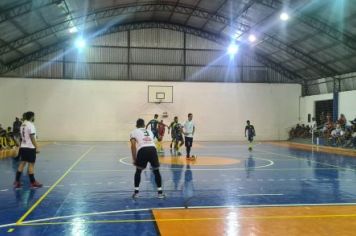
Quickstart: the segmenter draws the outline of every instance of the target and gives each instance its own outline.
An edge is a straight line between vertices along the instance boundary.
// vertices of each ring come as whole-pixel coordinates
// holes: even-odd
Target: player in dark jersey
[[[173,128],[175,133],[174,142],[175,140],[174,151],[178,154],[176,155],[181,155],[180,148],[180,147],[184,145],[183,131],[183,127],[180,123],[176,123]]]
[[[154,136],[154,139],[155,137],[158,141],[158,125],[159,123],[158,118],[158,114],[155,114],[154,117],[155,118],[151,120],[147,123],[146,128],[147,130],[148,126],[152,126],[150,128]]]
[[[176,126],[174,125],[178,123],[178,117],[176,116],[175,115],[174,119],[173,123],[172,121],[168,128],[168,134],[171,133],[171,136],[172,140],[170,146],[171,151],[173,146],[173,145],[175,142],[175,129],[172,127]]]
[[[250,141],[249,147],[249,151],[252,151],[252,147],[253,137],[256,136],[255,130],[253,125],[251,125],[249,120],[246,121],[247,124],[245,128],[245,138],[247,135],[248,139],[249,143]]]

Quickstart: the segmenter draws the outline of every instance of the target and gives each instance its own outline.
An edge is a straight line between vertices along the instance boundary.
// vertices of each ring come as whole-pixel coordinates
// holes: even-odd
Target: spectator
[[[9,147],[11,147],[11,148],[15,146],[16,144],[16,143],[14,139],[14,135],[11,129],[11,127],[9,127],[7,128],[6,137],[6,141]]]
[[[0,149],[8,148],[8,146],[6,140],[6,130],[2,128],[2,126],[0,123]]]
[[[344,137],[345,132],[343,130],[341,126],[342,125],[337,122],[336,125],[335,129],[331,131],[331,137],[334,138],[340,138]]]
[[[340,117],[337,122],[339,123],[342,129],[345,129],[347,121],[345,115],[344,114],[340,114]]]
[[[13,123],[13,133],[15,138],[19,138],[20,136],[20,130],[22,123],[18,117],[16,117],[14,122]]]
[[[334,129],[334,125],[331,119],[331,116],[327,115],[327,120],[322,130],[324,134],[325,139],[326,138],[330,138],[332,130]]]
[[[351,143],[354,149],[355,147],[356,149],[356,118],[352,121],[351,122],[352,125],[351,130]]]

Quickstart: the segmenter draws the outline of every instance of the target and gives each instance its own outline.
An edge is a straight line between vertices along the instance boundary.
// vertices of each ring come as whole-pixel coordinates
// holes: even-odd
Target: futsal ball
[[[196,159],[197,157],[194,155],[191,156],[192,159]]]
[[[251,151],[252,151],[252,147],[249,147],[248,150]]]

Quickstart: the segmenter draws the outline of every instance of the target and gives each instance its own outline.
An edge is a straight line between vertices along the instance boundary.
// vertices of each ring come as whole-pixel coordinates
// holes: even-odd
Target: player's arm
[[[195,124],[193,127],[192,135],[194,135],[195,131]]]
[[[246,125],[245,127],[245,133],[244,131],[245,134],[245,138],[246,136],[246,132],[248,128],[247,127]]]
[[[36,153],[39,153],[40,151],[36,140],[36,136],[35,138],[36,134],[34,133],[30,135],[30,138],[32,143],[36,149]]]
[[[170,129],[172,128],[173,130],[173,126],[172,123],[168,126],[168,134],[170,134]]]
[[[149,125],[154,121],[152,120],[150,120],[147,124],[145,128],[147,129]]]
[[[254,127],[252,127],[253,131],[253,135],[256,136],[256,133]]]
[[[130,140],[131,144],[131,150],[132,158],[134,165],[136,162],[136,155],[137,151],[136,144],[136,140],[135,138],[131,138]]]

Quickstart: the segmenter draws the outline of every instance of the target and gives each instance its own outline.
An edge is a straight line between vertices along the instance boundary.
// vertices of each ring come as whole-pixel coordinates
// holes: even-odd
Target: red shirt
[[[159,136],[164,136],[165,132],[165,125],[161,123],[159,123],[158,126],[158,132]]]

